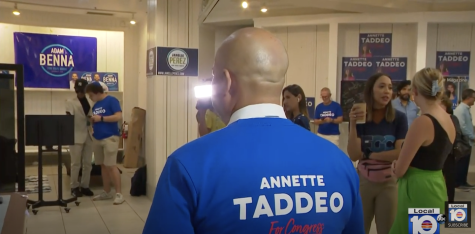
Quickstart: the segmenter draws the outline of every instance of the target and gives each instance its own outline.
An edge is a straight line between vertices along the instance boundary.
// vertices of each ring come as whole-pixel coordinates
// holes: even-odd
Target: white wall
[[[148,196],[152,197],[159,177],[168,156],[179,147],[191,140],[196,139],[197,135],[196,110],[195,111],[196,100],[194,96],[193,87],[197,85],[199,79],[195,77],[181,77],[151,76],[147,79],[147,94],[146,149]],[[199,48],[199,26],[197,21],[201,7],[201,0],[149,0],[148,5],[147,33],[148,37],[147,48],[158,46],[193,48]],[[147,51],[143,51],[141,56],[145,56]]]

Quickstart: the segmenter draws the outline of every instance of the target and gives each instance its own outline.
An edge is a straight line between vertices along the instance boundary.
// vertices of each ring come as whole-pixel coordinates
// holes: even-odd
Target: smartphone
[[[353,107],[358,107],[359,109],[364,111],[364,112],[363,116],[359,118],[356,120],[356,124],[362,124],[366,123],[366,103],[355,103],[354,102]]]

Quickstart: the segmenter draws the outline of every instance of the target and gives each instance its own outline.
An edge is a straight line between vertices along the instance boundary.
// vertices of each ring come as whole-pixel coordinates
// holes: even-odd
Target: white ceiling
[[[252,18],[271,17],[291,15],[332,14],[330,13],[390,13],[440,11],[471,11],[475,10],[475,0],[248,0],[249,7],[246,10],[241,7],[242,0],[216,0],[218,1],[204,20],[204,23],[220,25],[241,24],[253,24]],[[268,10],[265,14],[259,11],[264,4]],[[213,4],[213,0],[209,0],[209,4]]]
[[[52,12],[57,12],[71,14],[86,14],[87,12],[106,13],[111,14],[115,17],[131,17],[131,13],[141,14],[146,12],[147,8],[147,0],[22,0],[16,1],[4,0],[0,0],[0,7],[5,8],[13,8],[15,2],[17,5],[18,9],[41,11]]]

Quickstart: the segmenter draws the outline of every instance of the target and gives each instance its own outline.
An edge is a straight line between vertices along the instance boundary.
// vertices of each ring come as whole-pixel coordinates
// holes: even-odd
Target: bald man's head
[[[283,87],[288,66],[288,58],[287,53],[281,41],[268,31],[257,28],[244,28],[235,32],[225,40],[219,48],[216,54],[213,70],[213,104],[216,110],[220,115],[224,122],[228,122],[233,112],[245,106],[254,104],[265,103],[280,103],[280,94]]]

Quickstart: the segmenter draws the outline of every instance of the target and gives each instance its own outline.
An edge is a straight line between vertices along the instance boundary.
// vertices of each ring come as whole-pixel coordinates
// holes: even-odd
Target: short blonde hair
[[[443,97],[445,88],[444,87],[444,78],[441,72],[434,68],[424,68],[416,73],[412,81],[412,87],[417,90],[418,94],[422,95],[425,99],[439,100]],[[433,93],[433,83],[437,84],[438,88]]]

